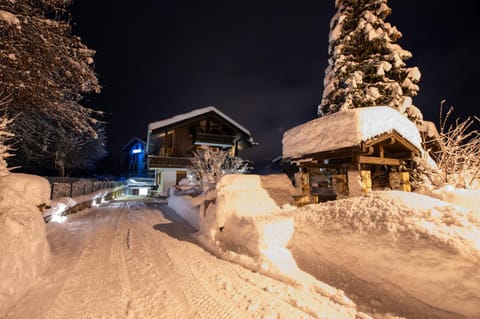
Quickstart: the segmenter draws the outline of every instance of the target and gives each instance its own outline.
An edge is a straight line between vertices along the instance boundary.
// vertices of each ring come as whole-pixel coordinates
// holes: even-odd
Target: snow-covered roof
[[[148,130],[150,131],[183,121],[211,112],[214,112],[220,116],[238,129],[251,136],[250,131],[219,110],[213,106],[207,106],[209,107],[199,108],[187,113],[177,115],[167,119],[159,121],[149,123]]]
[[[124,151],[128,150],[134,143],[138,142],[144,144],[142,145],[146,145],[146,142],[144,140],[137,137],[135,137],[131,139],[123,148]]]
[[[286,131],[283,136],[283,158],[297,158],[303,155],[327,151],[356,146],[377,136],[396,131],[412,144],[419,150],[422,150],[420,134],[414,123],[397,111],[392,108],[385,106],[370,107],[353,109],[347,111],[339,112],[313,120],[295,127]]]

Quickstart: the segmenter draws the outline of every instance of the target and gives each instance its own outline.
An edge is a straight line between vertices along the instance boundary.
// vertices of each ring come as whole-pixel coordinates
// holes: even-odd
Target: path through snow
[[[201,248],[193,235],[194,230],[163,203],[152,201],[117,201],[101,207],[91,209],[70,217],[65,224],[47,224],[48,237],[52,250],[52,259],[49,269],[8,314],[7,318],[243,318],[304,318],[315,317],[354,318],[358,314],[355,309],[342,306],[327,298],[313,294],[304,288],[294,287],[246,269],[236,264],[216,258]]]

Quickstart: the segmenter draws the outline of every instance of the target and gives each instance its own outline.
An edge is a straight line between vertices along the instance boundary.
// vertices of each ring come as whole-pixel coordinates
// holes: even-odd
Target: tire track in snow
[[[152,271],[155,272],[159,269],[166,268],[160,264],[169,263],[169,278],[175,278],[177,287],[182,289],[175,294],[178,296],[180,291],[186,301],[192,318],[246,318],[245,313],[237,311],[237,307],[229,302],[228,298],[218,295],[212,285],[202,279],[204,274],[197,274],[196,270],[189,266],[194,261],[189,253],[182,254],[185,245],[191,246],[193,244],[185,241],[180,241],[167,235],[161,231],[156,230],[151,224],[142,223],[139,230],[143,235],[143,240],[148,243],[145,247],[145,256],[152,262],[153,266]],[[145,210],[145,220],[149,221],[156,220],[163,223],[179,236],[183,238],[188,236],[188,230],[185,230],[185,225],[177,223],[172,223],[162,215],[159,211]],[[196,245],[194,248],[199,249]]]
[[[117,273],[119,276],[120,292],[121,298],[125,306],[125,314],[128,319],[134,318],[134,308],[132,297],[130,276],[127,269],[126,258],[126,248],[129,244],[128,243],[130,231],[130,227],[125,233],[125,229],[128,225],[120,222],[122,218],[128,212],[122,209],[117,221],[115,233],[111,250],[110,258],[117,266]]]
[[[98,318],[119,317],[120,313],[121,298],[117,294],[119,283],[118,272],[109,272],[110,267],[105,267],[105,262],[114,267],[111,259],[105,259],[112,251],[115,238],[111,229],[113,227],[117,228],[120,220],[121,211],[108,211],[108,215],[103,209],[97,209],[90,225],[89,228],[85,227],[84,231],[91,234],[84,242],[82,254],[63,286],[61,291],[50,310],[44,318]],[[103,302],[102,299],[108,299],[108,303]]]

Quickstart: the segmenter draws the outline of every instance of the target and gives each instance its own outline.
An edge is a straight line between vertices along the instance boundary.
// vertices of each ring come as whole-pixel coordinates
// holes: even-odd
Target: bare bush
[[[474,128],[474,124],[480,123],[480,119],[477,116],[469,117],[465,120],[456,119],[452,124],[448,124],[453,111],[453,106],[448,110],[444,116],[443,107],[444,101],[442,101],[440,109],[440,132],[438,140],[440,146],[440,150],[433,152],[432,156],[436,163],[435,167],[431,165],[424,169],[423,175],[426,175],[428,179],[438,186],[442,186],[448,184],[467,189],[472,187],[480,177],[480,131]]]
[[[224,174],[234,174],[243,173],[249,169],[249,162],[245,161],[238,157],[231,156],[228,152],[220,150],[214,150],[205,145],[200,149],[193,152],[194,156],[191,160],[193,167],[193,171],[200,183],[202,190],[206,191],[218,182]]]

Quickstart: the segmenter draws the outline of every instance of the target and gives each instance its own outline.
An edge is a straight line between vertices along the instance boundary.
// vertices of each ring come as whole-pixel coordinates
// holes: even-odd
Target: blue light
[[[143,151],[140,149],[133,149],[132,151],[132,155],[133,154],[141,153]]]

